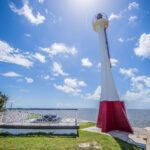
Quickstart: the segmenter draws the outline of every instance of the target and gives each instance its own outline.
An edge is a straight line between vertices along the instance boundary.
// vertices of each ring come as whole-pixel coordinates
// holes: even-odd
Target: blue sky
[[[100,53],[98,35],[93,31],[92,24],[93,16],[99,12],[105,12],[109,20],[109,27],[107,31],[110,50],[111,61],[113,65],[112,70],[117,89],[121,100],[125,101],[127,108],[150,108],[150,27],[150,2],[141,0],[132,1],[108,0],[48,0],[24,0],[20,1],[14,0],[1,0],[0,5],[0,90],[9,96],[9,101],[7,105],[9,108],[11,101],[14,107],[62,107],[97,108],[99,104],[101,86],[100,75]]]

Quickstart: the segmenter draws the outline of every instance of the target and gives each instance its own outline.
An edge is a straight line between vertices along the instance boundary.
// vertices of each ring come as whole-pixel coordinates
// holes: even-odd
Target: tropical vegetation
[[[8,100],[8,96],[4,94],[0,91],[0,111],[1,111],[5,110],[6,104]]]

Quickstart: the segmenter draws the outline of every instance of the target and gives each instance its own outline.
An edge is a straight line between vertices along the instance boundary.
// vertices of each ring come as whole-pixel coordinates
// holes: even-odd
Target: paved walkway
[[[150,150],[150,128],[147,133],[147,148],[146,146],[147,149],[145,150]]]
[[[135,128],[135,127],[133,128],[134,132],[134,134],[132,134],[125,132],[116,130],[105,133],[101,132],[101,129],[96,127],[88,127],[90,128],[81,129],[85,131],[86,131],[99,133],[104,134],[115,137],[127,142],[143,148],[146,148],[146,140],[145,140],[147,137],[147,130],[142,128]]]

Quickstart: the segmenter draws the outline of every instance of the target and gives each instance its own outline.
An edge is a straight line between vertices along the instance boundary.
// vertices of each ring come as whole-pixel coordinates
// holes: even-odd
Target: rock
[[[89,148],[90,147],[90,143],[88,142],[86,143],[80,143],[77,145],[81,148]]]

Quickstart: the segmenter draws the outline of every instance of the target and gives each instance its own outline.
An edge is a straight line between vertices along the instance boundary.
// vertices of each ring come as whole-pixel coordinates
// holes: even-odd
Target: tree
[[[5,109],[5,105],[8,100],[8,99],[7,95],[3,94],[2,93],[0,90],[0,111],[1,111]]]

